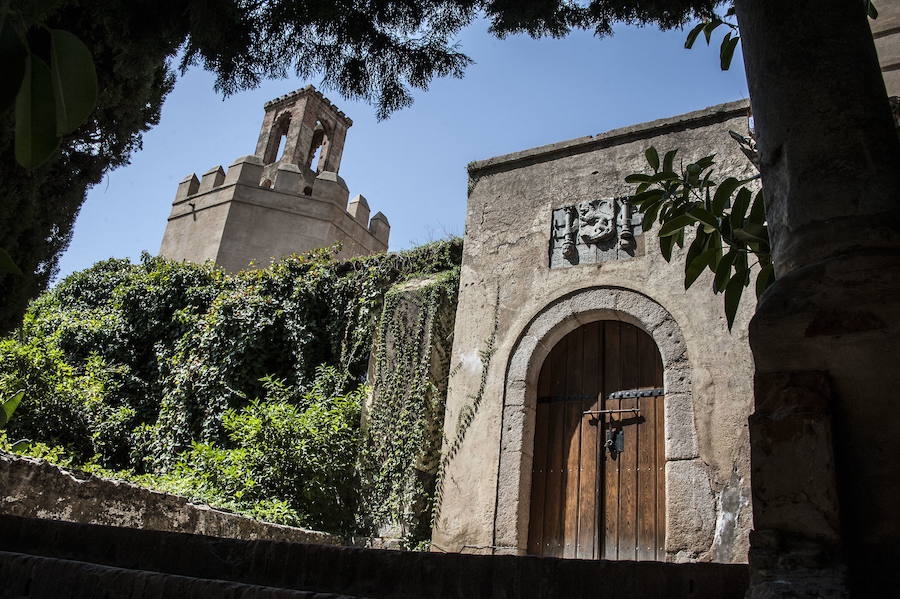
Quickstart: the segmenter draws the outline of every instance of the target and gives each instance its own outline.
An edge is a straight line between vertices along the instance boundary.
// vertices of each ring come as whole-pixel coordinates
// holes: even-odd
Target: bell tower
[[[308,86],[267,102],[255,154],[236,158],[226,171],[216,164],[199,179],[193,174],[187,176],[178,187],[159,253],[168,258],[198,262],[210,260],[231,271],[263,266],[280,257],[341,243],[340,259],[387,251],[390,230],[388,220],[380,211],[371,217],[367,200],[359,194],[349,202],[349,187],[338,173],[347,131],[353,122],[312,86]]]
[[[263,179],[272,182],[279,166],[286,164],[297,166],[306,182],[310,185],[321,172],[338,173],[347,131],[353,122],[312,86],[308,86],[270,101],[264,105],[265,113],[256,147],[255,155],[263,161],[264,167]]]

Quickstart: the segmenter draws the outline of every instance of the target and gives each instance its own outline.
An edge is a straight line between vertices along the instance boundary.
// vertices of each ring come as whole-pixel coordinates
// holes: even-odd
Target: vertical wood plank
[[[533,451],[532,484],[530,508],[528,543],[527,553],[534,555],[541,555],[543,548],[543,535],[545,514],[546,474],[548,462],[549,404],[540,400],[551,395],[551,361],[548,356],[542,368],[539,376],[537,393],[538,397],[535,420],[535,434]]]
[[[618,551],[619,559],[637,560],[637,510],[638,496],[637,481],[638,471],[639,431],[638,416],[632,413],[624,413],[619,415],[624,423],[622,427],[624,438],[624,451],[619,457],[620,464],[619,491],[619,546]],[[620,327],[620,355],[619,362],[622,373],[622,389],[634,389],[639,383],[639,359],[636,327],[622,323]],[[625,398],[620,401],[620,409],[637,408],[637,398]]]
[[[584,559],[593,559],[598,557],[596,553],[597,525],[597,465],[597,439],[600,420],[596,416],[582,415],[581,422],[581,454],[579,488],[578,539],[576,557]],[[589,396],[581,404],[582,411],[595,410],[599,409],[598,397],[600,390],[600,358],[599,354],[600,332],[600,324],[596,322],[585,326],[583,334],[582,373],[584,395]]]
[[[619,488],[620,460],[612,458],[611,454],[604,449],[602,453],[605,472],[604,476],[603,543],[603,559],[619,559],[618,550],[619,522]],[[621,388],[620,347],[620,323],[616,321],[604,321],[604,343],[603,347],[604,369],[603,409],[619,409],[620,401],[608,399],[610,393]],[[606,431],[613,428],[612,424],[618,421],[619,415],[612,414],[603,416],[604,426],[601,433],[601,446],[605,440]]]
[[[664,414],[665,396],[655,397],[657,414],[656,423],[656,460],[657,474],[656,487],[657,491],[656,504],[657,511],[656,522],[656,559],[663,562],[666,556],[665,547],[666,516],[665,471],[666,460],[665,455]]]
[[[655,453],[656,449],[655,434],[656,426],[655,401],[654,397],[639,398],[639,402],[641,422],[638,428],[638,446],[637,495],[638,499],[637,510],[637,527],[638,535],[637,560],[654,560],[656,553],[656,516],[657,512],[656,499],[656,472]]]
[[[639,398],[641,421],[639,426],[638,487],[637,525],[638,535],[638,560],[656,560],[657,536],[657,487],[656,438],[656,397]],[[640,369],[638,388],[657,388],[656,365],[658,353],[654,341],[641,330],[638,335],[638,361]]]
[[[577,517],[578,513],[580,462],[580,442],[581,400],[575,399],[565,400],[564,459],[565,468],[564,477],[563,534],[563,558],[576,558],[578,529]],[[567,398],[573,398],[583,394],[582,383],[582,373],[583,329],[579,328],[568,334],[568,345],[566,359],[566,369],[565,394]]]
[[[564,459],[563,455],[565,403],[558,401],[554,401],[549,404],[548,461],[545,503],[544,534],[542,555],[561,557],[562,548],[563,478]],[[565,388],[567,338],[563,338],[551,352],[552,363],[550,388],[552,396],[557,397],[563,395]]]
[[[665,445],[664,426],[665,420],[664,403],[664,395],[653,398],[655,410],[654,434],[655,444],[655,457],[654,462],[656,471],[655,492],[655,505],[656,509],[655,524],[655,559],[659,561],[665,560],[665,466]],[[648,334],[647,339],[649,345],[647,361],[653,363],[653,388],[664,388],[664,372],[661,354],[655,342]]]

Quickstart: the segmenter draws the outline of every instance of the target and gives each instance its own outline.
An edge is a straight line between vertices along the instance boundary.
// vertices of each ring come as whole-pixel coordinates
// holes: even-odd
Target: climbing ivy
[[[365,420],[360,461],[365,516],[372,534],[402,537],[407,547],[414,547],[430,538],[436,476],[440,455],[448,371],[460,270],[456,268],[429,279],[416,279],[393,289],[387,294],[376,332],[373,360],[372,401]]]
[[[491,328],[484,342],[484,346],[479,352],[481,367],[478,390],[466,397],[470,401],[463,408],[458,416],[454,434],[452,439],[447,439],[447,448],[442,457],[437,472],[431,521],[432,528],[438,516],[443,494],[446,470],[451,460],[456,456],[464,441],[469,428],[481,405],[484,397],[491,362],[496,349],[496,341],[499,324],[499,311],[500,301],[498,287],[496,293]],[[449,373],[450,380],[459,371],[461,363]]]

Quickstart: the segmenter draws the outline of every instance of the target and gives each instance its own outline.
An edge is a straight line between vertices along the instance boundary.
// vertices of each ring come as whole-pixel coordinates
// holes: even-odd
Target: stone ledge
[[[284,589],[219,580],[202,579],[156,572],[112,567],[71,560],[64,560],[13,553],[0,552],[0,577],[4,582],[5,589],[0,592],[0,598],[35,599],[66,597],[70,599],[92,599],[98,597],[127,597],[131,599],[155,599],[161,597],[235,599],[364,599],[345,595],[322,594],[308,591]]]
[[[270,539],[323,544],[342,544],[341,539],[331,534],[264,522],[201,504],[193,503],[187,498],[155,491],[126,482],[102,478],[77,470],[58,467],[42,460],[0,452],[0,489],[4,490],[0,502],[0,514],[92,524],[98,524],[243,539]]]
[[[564,559],[506,555],[502,556],[408,552],[315,545],[273,541],[251,541],[13,517],[0,515],[0,551],[18,553],[211,580],[226,580],[243,584],[385,599],[584,599],[600,597],[671,599],[743,599],[750,575],[746,565],[700,563],[692,564]]]
[[[473,162],[468,165],[467,169],[470,176],[487,174],[514,169],[520,167],[642,139],[655,137],[677,131],[707,126],[712,123],[729,120],[747,113],[750,106],[749,100],[745,99],[708,107],[704,109],[675,116],[615,129],[592,136],[588,136],[555,143]]]

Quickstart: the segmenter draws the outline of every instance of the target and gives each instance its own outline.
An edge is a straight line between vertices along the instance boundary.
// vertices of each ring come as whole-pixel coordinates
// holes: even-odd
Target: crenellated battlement
[[[384,214],[379,212],[369,219],[370,209],[365,197],[358,195],[348,205],[349,189],[344,179],[336,173],[326,171],[312,177],[297,166],[289,163],[278,164],[270,180],[262,162],[257,156],[249,155],[235,159],[226,171],[220,164],[212,167],[198,179],[195,173],[188,175],[179,183],[173,204],[178,205],[187,199],[215,192],[238,184],[255,188],[263,192],[272,192],[294,196],[300,200],[327,202],[341,208],[346,215],[377,239],[387,244],[390,226]]]
[[[265,103],[263,108],[267,111],[279,108],[289,104],[304,96],[309,95],[313,96],[345,121],[348,128],[352,125],[352,120],[348,117],[340,110],[327,98],[312,85],[310,84],[302,88],[276,98]]]
[[[367,200],[359,194],[351,203],[348,185],[338,173],[347,131],[353,121],[310,85],[266,102],[262,125],[254,154],[237,158],[225,169],[220,165],[213,166],[199,177],[192,172],[179,183],[159,254],[170,258],[200,262],[211,260],[230,270],[246,269],[251,263],[262,265],[287,254],[304,252],[340,243],[343,248],[339,257],[346,258],[387,251],[390,229],[388,219],[380,212],[371,217]]]

